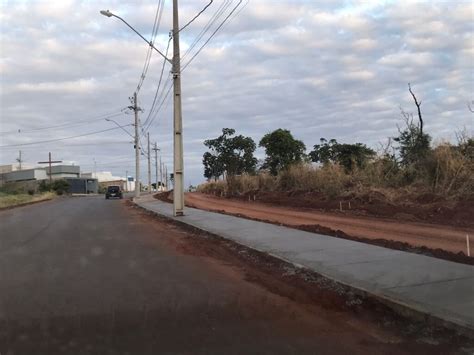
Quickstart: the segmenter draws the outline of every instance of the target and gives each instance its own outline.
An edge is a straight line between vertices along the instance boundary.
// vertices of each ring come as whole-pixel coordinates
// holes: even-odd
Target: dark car
[[[118,198],[122,199],[123,197],[123,195],[122,190],[120,186],[108,186],[107,189],[105,196],[106,199],[113,198]]]

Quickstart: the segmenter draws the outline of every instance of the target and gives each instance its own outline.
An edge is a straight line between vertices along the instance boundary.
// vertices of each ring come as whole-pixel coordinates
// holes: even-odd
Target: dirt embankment
[[[259,192],[255,194],[251,193],[235,198],[243,201],[254,200],[271,205],[313,210],[319,210],[323,212],[340,211],[341,207],[345,215],[381,217],[406,222],[423,222],[460,227],[474,227],[474,200],[450,201],[436,195],[428,193],[414,196],[408,194],[404,197],[391,198],[381,191],[371,191],[364,194],[354,194],[339,198],[329,198],[320,193],[316,192],[292,191],[294,192]]]
[[[317,210],[301,209],[271,205],[258,202],[226,199],[198,193],[187,193],[186,202],[189,206],[207,210],[236,215],[257,220],[284,225],[300,229],[369,243],[399,250],[403,250],[474,265],[474,258],[466,257],[466,233],[474,237],[474,228],[458,227],[412,222],[401,222],[393,219],[364,216],[355,216],[350,214],[322,212]],[[166,199],[165,195],[159,198]]]

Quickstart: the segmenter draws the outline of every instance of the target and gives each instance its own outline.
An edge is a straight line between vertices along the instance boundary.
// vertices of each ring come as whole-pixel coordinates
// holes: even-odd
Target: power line
[[[91,132],[79,135],[72,136],[54,139],[41,141],[32,142],[16,144],[8,145],[4,145],[0,146],[0,148],[16,147],[23,146],[38,144],[48,143],[53,142],[71,139],[81,137],[92,135],[109,131],[110,131],[122,128],[120,127],[130,126],[131,124],[127,125],[126,125],[119,127],[115,127],[103,130]]]
[[[158,93],[160,89],[164,71],[165,65],[167,61],[163,59],[163,64],[161,70],[158,86],[155,93],[154,99],[147,117],[143,125],[147,125],[150,118],[155,107],[158,95]],[[172,37],[171,38],[171,34],[168,42],[166,51],[165,56],[169,55],[168,54],[169,49]]]
[[[237,4],[232,10],[225,18],[222,22],[214,31],[211,35],[204,43],[199,49],[183,67],[182,66],[181,72],[185,70],[186,68],[194,59],[209,42],[219,30],[226,22],[229,18],[241,4],[243,0],[239,0]]]
[[[164,5],[164,1],[160,0],[158,2],[157,9],[155,15],[154,23],[152,31],[152,35],[149,48],[148,46],[147,54],[142,72],[136,90],[137,94],[139,92],[142,86],[146,76],[148,70],[152,55],[153,49],[152,45],[153,45],[156,39],[161,21]]]
[[[17,129],[19,130],[6,131],[0,132],[0,134],[25,133],[47,130],[52,129],[66,127],[71,126],[76,126],[96,121],[102,121],[107,118],[111,118],[119,116],[123,114],[123,112],[118,112],[116,113],[106,114],[90,119],[77,121],[73,122],[69,122],[57,125],[42,127],[34,128],[25,130]]]
[[[155,111],[154,117],[151,119],[146,128],[145,131],[149,129],[154,120],[157,116],[163,106],[171,91],[172,86],[173,88],[172,81],[169,81],[169,85],[165,95],[164,96],[158,107]],[[162,95],[165,90],[165,88],[163,88]]]
[[[210,0],[210,2],[196,15],[185,25],[178,31],[180,32],[182,31],[187,27],[203,13],[213,2],[213,0]]]
[[[185,60],[183,59],[190,53],[205,34],[214,24],[222,15],[225,12],[232,2],[232,0],[227,0],[224,2],[222,2],[218,9],[217,9],[213,15],[208,21],[201,31],[196,37],[190,46],[186,51],[182,57],[181,60]]]

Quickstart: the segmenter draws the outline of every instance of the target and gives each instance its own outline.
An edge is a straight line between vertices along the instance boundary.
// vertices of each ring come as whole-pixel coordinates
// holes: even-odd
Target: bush
[[[53,191],[55,191],[57,195],[61,195],[68,191],[69,185],[69,184],[66,180],[60,179],[62,180],[54,180],[51,187]]]

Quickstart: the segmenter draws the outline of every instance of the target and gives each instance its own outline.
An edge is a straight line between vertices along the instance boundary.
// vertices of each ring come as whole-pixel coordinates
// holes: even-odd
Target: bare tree
[[[412,96],[417,107],[419,122],[419,133],[421,137],[423,134],[423,120],[421,112],[421,101],[418,101],[416,97],[411,88],[411,86],[409,82],[408,85],[409,91]]]
[[[472,113],[474,113],[474,109],[472,108],[470,103],[467,104],[468,110]],[[474,100],[473,99],[472,104],[474,104]]]

